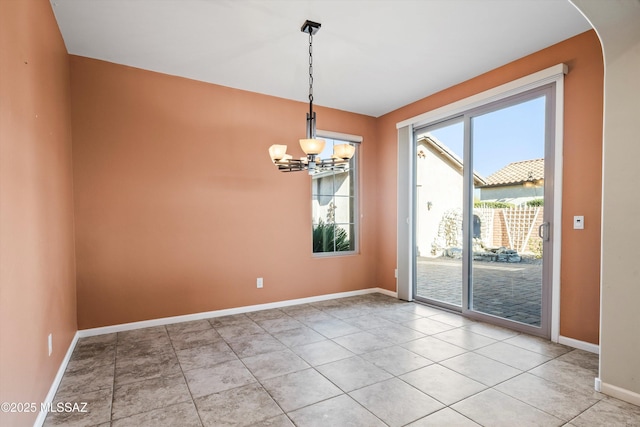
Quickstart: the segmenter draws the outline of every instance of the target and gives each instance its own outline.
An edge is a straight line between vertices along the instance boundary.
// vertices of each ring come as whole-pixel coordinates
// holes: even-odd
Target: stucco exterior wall
[[[433,252],[434,242],[437,238],[439,226],[446,212],[456,209],[462,210],[463,196],[463,176],[459,168],[444,160],[440,154],[430,145],[420,144],[417,150],[424,155],[418,156],[416,164],[416,204],[417,208],[416,241],[418,248],[418,255],[424,257],[441,255],[441,253]]]

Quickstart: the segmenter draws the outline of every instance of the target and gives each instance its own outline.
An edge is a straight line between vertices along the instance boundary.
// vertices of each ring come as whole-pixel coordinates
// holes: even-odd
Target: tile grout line
[[[342,392],[341,394],[324,399],[317,402],[311,403],[295,409],[290,412],[294,412],[308,407],[343,395],[351,399],[363,409],[368,412],[377,419],[386,425],[382,420],[365,407],[352,397],[345,391],[319,371],[316,368],[316,367],[309,364],[309,369],[311,369],[329,382]],[[314,329],[313,327],[305,324],[305,326],[315,331],[324,337],[328,340],[346,350],[352,352],[349,350],[342,346],[338,343],[334,341],[334,338],[337,338],[350,335],[350,334],[341,335],[333,338],[331,338]],[[343,319],[338,318],[330,313],[326,313],[324,310],[320,309],[323,312],[337,320],[341,321],[345,323]],[[290,347],[285,345],[288,349],[298,357],[304,360],[293,351]],[[287,412],[286,412],[281,408],[283,412],[291,421],[293,423]],[[265,390],[272,398],[275,401],[273,397],[265,387]],[[359,355],[354,353],[354,357]],[[328,362],[329,364],[334,362]],[[278,404],[279,408],[281,406]],[[276,337],[273,338],[277,339]]]
[[[264,386],[263,384],[254,374],[244,362],[243,360],[237,353],[229,344],[224,337],[221,337],[229,347],[235,355],[239,361],[254,379],[256,383],[260,385],[261,388],[278,407],[282,412],[285,417],[293,423],[293,422],[288,415],[276,400],[271,394]],[[266,334],[277,340],[273,335],[261,326],[254,320],[247,316],[249,320],[264,330]],[[247,384],[239,386],[211,394],[209,395],[216,394],[246,386]],[[213,329],[217,331],[216,326],[211,325]],[[261,353],[256,355],[265,354],[269,354],[267,353]],[[270,419],[275,417],[267,418],[264,420]],[[253,357],[252,355],[247,357]]]
[[[385,425],[389,425],[381,419],[349,394],[353,392],[377,384],[387,381],[391,379],[397,379],[401,381],[411,387],[415,389],[412,385],[405,382],[396,375],[387,371],[383,368],[378,367],[373,363],[363,358],[361,354],[354,353],[354,355],[347,358],[357,357],[366,362],[391,375],[393,377],[383,380],[377,381],[371,384],[366,385],[362,387],[357,388],[348,392],[343,389],[337,384],[335,384],[332,380],[316,369],[316,366],[311,366],[312,369],[333,385],[343,393],[341,394],[346,396],[356,403],[359,407],[363,409],[369,413]],[[298,410],[332,399],[338,396],[333,396],[335,397],[324,399],[324,400],[306,405],[303,407],[295,409]],[[326,337],[326,338],[333,343],[353,353],[352,351],[342,346],[333,339],[342,337],[333,337],[334,338]],[[401,348],[399,343],[394,343],[388,347],[384,347],[380,350],[396,346]],[[386,320],[391,322],[395,325],[403,326],[394,320],[386,318]],[[344,319],[338,319],[344,322],[349,324],[348,319],[353,317],[349,317]],[[363,330],[361,327],[362,332],[372,333],[368,330]],[[418,419],[410,421],[410,423],[417,421]],[[419,392],[429,396],[421,391],[416,389]],[[347,336],[352,334],[346,334],[342,336]],[[333,362],[328,362],[324,365],[331,363],[335,363]],[[376,337],[378,335],[372,334]],[[339,360],[345,360],[344,358]],[[353,316],[356,317],[361,317],[359,316]],[[431,415],[428,414],[424,416]],[[417,356],[424,357],[419,355]]]
[[[118,418],[114,420],[113,418],[113,414],[111,414],[110,422],[122,420],[138,415],[147,413],[163,408],[152,408],[144,411],[129,415],[125,417]],[[143,378],[138,380],[125,383],[119,386],[124,386],[138,383],[150,380],[159,379],[166,379],[166,376],[161,375],[157,377],[147,378]],[[169,334],[166,329],[166,325],[161,325],[165,330],[171,346],[177,359],[177,355]],[[185,402],[178,402],[165,406],[165,408],[175,406]],[[115,365],[114,367],[114,390],[115,388]],[[115,393],[112,396],[112,406],[113,404],[113,400],[115,397]],[[116,359],[117,357],[117,343],[116,345]],[[188,384],[186,384],[186,379],[184,380],[188,390]],[[149,342],[150,340],[144,340]],[[195,401],[194,404],[195,407]]]
[[[603,401],[602,399],[598,399],[597,401],[588,407],[586,408],[570,420],[565,423],[568,424],[569,424],[577,419],[583,414],[595,406]]]
[[[178,357],[177,351],[174,344],[172,338],[171,340],[171,335],[165,325],[166,332],[169,338],[169,341],[174,353],[177,362],[188,392],[191,399],[191,403],[192,403],[202,427],[204,427],[204,423],[201,417],[201,415],[190,387],[183,368]],[[181,402],[177,402],[176,404],[183,403]],[[214,327],[210,324],[211,328]]]
[[[120,333],[116,333],[115,345],[114,350],[114,358],[113,362],[114,366],[114,372],[112,386],[111,401],[109,415],[109,424],[113,423],[113,411],[115,399],[116,384],[117,366],[117,361],[118,349],[120,338]]]
[[[244,362],[242,358],[238,357],[245,367],[252,375],[255,379],[258,384],[260,384],[261,388],[268,394],[271,399],[278,407],[287,418],[293,423],[293,421],[288,415],[288,414],[277,401],[274,397],[259,379],[258,379]],[[294,354],[295,354],[289,347],[276,337],[272,333],[265,329],[266,333],[273,338],[283,345]],[[305,326],[307,326],[304,323],[297,320],[287,313],[283,311],[284,316],[285,316],[299,322]],[[260,326],[255,320],[251,319],[252,321]],[[268,320],[274,320],[272,319],[265,319]]]
[[[574,350],[570,350],[569,352],[558,355],[539,365],[537,365],[515,376],[500,382],[490,387],[495,391],[505,395],[544,413],[560,420],[566,425],[576,418],[581,414],[601,401],[601,399],[599,399],[591,405],[570,420],[565,420],[538,407],[533,405],[530,403],[510,394],[501,391],[495,388],[496,387],[518,377],[528,374],[547,382],[559,385],[563,385],[538,376],[530,372],[532,370],[547,363],[558,359],[566,354],[567,354]],[[588,397],[589,396],[577,390],[573,390],[584,397]]]
[[[369,413],[385,425],[389,425],[383,421],[369,410],[352,397],[344,390],[328,378],[321,372],[316,369],[316,367],[309,364],[309,366],[309,368],[293,372],[300,372],[308,369],[313,371],[317,373],[333,385],[342,392],[341,394],[317,401],[293,410],[290,412],[294,412],[308,407],[340,396],[345,396],[353,401],[363,409]],[[264,386],[257,377],[253,376],[256,380],[261,386],[265,391],[282,411],[285,416],[293,423],[287,412],[284,410],[271,394]],[[325,337],[326,339],[343,348],[339,343],[335,342],[333,338],[330,338],[320,332],[305,324],[308,327],[312,329]],[[300,358],[304,361],[301,357],[296,354],[290,347],[283,343],[287,349]],[[340,319],[329,313],[325,313],[336,319],[344,322],[344,319]],[[275,339],[281,342],[268,331],[265,331]],[[354,353],[354,356],[350,357],[359,357],[363,360],[359,355]],[[243,360],[239,358],[242,363],[244,364]],[[250,370],[245,364],[246,369]],[[286,313],[284,314],[294,318]],[[351,334],[346,334],[342,336],[350,335]],[[333,337],[338,339],[340,337]],[[349,352],[351,350],[345,349]],[[329,364],[334,362],[328,362]],[[308,363],[306,361],[304,362],[308,364]],[[373,384],[380,383],[377,382]],[[320,310],[323,311],[325,310]],[[298,319],[293,319],[296,320]],[[289,374],[284,374],[287,375]],[[273,377],[276,378],[278,377]],[[351,390],[354,391],[356,390]]]
[[[247,315],[243,314],[247,319],[258,326],[268,336],[282,345],[288,351],[305,362],[309,367],[291,373],[301,372],[307,370],[312,370],[338,389],[342,393],[298,408],[290,412],[297,411],[340,396],[345,395],[363,409],[385,424],[381,419],[362,404],[353,398],[349,393],[392,379],[398,379],[410,387],[440,403],[443,407],[416,420],[411,421],[411,423],[427,417],[446,408],[450,409],[461,416],[476,422],[465,415],[450,407],[487,390],[492,390],[522,403],[545,414],[559,419],[566,424],[570,423],[602,401],[602,399],[598,399],[592,404],[583,410],[569,421],[564,420],[519,398],[503,392],[495,388],[504,383],[524,375],[529,374],[546,382],[559,384],[530,372],[550,362],[557,360],[575,350],[571,349],[563,353],[552,356],[547,353],[541,353],[506,341],[519,336],[525,336],[519,333],[513,336],[497,338],[479,333],[467,328],[470,324],[463,324],[458,326],[443,322],[452,327],[449,331],[458,330],[475,334],[493,340],[494,342],[472,349],[463,348],[456,344],[444,340],[436,336],[447,331],[438,332],[434,334],[430,334],[400,342],[390,341],[390,346],[361,353],[355,353],[351,356],[317,365],[312,365],[294,351],[293,348],[316,343],[315,341],[310,343],[291,345],[286,344],[273,334],[277,333],[291,331],[297,328],[286,329],[276,332],[270,332],[263,327],[255,320]],[[440,363],[465,354],[474,354],[488,359],[494,362],[503,364],[519,371],[519,373],[490,386],[481,383],[485,389],[469,395],[448,405],[427,393],[420,390],[399,377],[429,366],[439,366],[457,373],[468,379],[479,382],[470,377],[445,366]],[[345,303],[340,300],[340,306],[332,305],[317,307],[310,302],[309,306],[331,317],[331,320],[339,321],[354,327],[360,331],[336,336],[332,338],[319,332],[310,325],[313,321],[303,321],[281,309],[282,318],[292,320],[317,333],[325,339],[316,342],[329,342],[352,353],[352,351],[338,343],[335,339],[364,332],[374,336],[379,339],[385,338],[381,335],[371,332],[374,328],[363,329],[351,323],[350,320],[361,317],[379,315],[378,310],[388,311],[403,310],[402,304],[376,305],[357,300],[353,303]],[[345,391],[318,370],[322,366],[352,357],[357,357],[392,376],[390,378],[382,380],[354,389],[349,392]],[[410,370],[397,375],[370,361],[362,356],[375,351],[387,349],[388,348],[396,348],[403,349],[430,362],[432,364]],[[498,343],[504,343],[519,349],[549,358],[548,360],[524,370],[477,352],[476,351]],[[463,353],[445,358],[436,362],[403,346],[425,338],[434,338],[447,344],[462,349]],[[210,328],[220,335],[220,339],[227,345],[235,357],[239,360],[255,381],[288,420],[293,421],[259,379],[254,375],[242,359],[225,338],[221,336],[211,320],[216,318],[205,319]],[[177,361],[191,401],[195,408],[201,425],[205,425],[197,406],[192,392],[186,377],[185,371],[177,356],[176,344],[172,338],[167,324],[162,326],[167,335],[173,352],[173,356]],[[118,361],[118,349],[123,343],[120,333],[116,333],[113,361],[113,379],[111,383],[110,422],[113,422],[116,384],[116,368]],[[423,334],[423,333],[403,324],[407,320],[391,315],[383,318],[392,324],[377,328],[382,329],[389,327],[405,327]],[[347,315],[347,317],[337,317],[325,308],[339,314],[343,308],[348,313],[357,313],[360,308],[363,314]],[[419,314],[406,310],[417,317],[413,320],[426,319],[443,313]],[[583,365],[567,360],[561,360],[567,363],[579,367]],[[210,394],[216,394],[244,386],[231,387],[233,388]],[[205,347],[201,343],[194,346],[194,348]],[[579,394],[585,397],[589,396],[581,390]],[[138,414],[133,414],[119,419],[124,419]],[[166,378],[166,374],[161,374],[159,378]],[[145,381],[145,378],[131,383]],[[282,375],[278,375],[267,379],[277,378]],[[168,406],[177,405],[184,402],[179,402]],[[461,315],[453,312],[453,315],[459,316]],[[259,320],[275,320],[276,318]],[[358,307],[363,303],[365,307]],[[141,412],[146,413],[154,409]],[[270,352],[256,354],[269,354]]]

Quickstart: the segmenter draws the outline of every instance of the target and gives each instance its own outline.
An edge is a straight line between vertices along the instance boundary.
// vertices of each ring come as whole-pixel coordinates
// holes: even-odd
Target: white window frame
[[[343,141],[356,145],[353,177],[355,181],[353,186],[354,190],[353,199],[354,207],[353,218],[354,240],[354,249],[349,251],[317,252],[313,252],[313,244],[311,250],[313,257],[322,258],[331,257],[350,256],[359,254],[360,248],[359,244],[360,234],[360,145],[363,140],[362,136],[336,132],[323,130],[317,130],[316,134],[318,138],[323,138]],[[313,203],[313,189],[311,202]]]

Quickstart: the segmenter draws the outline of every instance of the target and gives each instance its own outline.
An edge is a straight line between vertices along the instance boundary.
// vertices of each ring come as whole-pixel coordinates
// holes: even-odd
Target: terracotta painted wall
[[[397,138],[396,123],[560,63],[569,65],[569,74],[565,77],[564,144],[562,236],[561,295],[561,335],[592,343],[598,343],[599,323],[600,238],[601,218],[603,84],[603,62],[600,44],[594,30],[582,34],[411,104],[379,118],[377,122],[377,132],[380,143],[378,171],[380,217],[378,267],[379,286],[395,291],[394,270],[396,266],[396,180]],[[585,215],[585,231],[572,230],[573,215]]]
[[[0,0],[0,402],[34,402],[38,404],[45,398],[76,331],[76,307],[73,218],[70,92],[68,57],[48,0]],[[12,414],[0,412],[0,426],[32,425],[38,413]],[[53,354],[48,356],[47,336],[53,333]]]
[[[275,143],[288,143],[290,152],[302,156],[297,140],[305,134],[306,104],[136,69],[71,55],[73,142],[77,259],[78,321],[80,329],[369,288],[376,285],[376,146],[374,118],[318,107],[318,129],[362,135],[361,162],[361,251],[360,255],[315,259],[311,253],[311,183],[307,173],[278,173],[268,157],[268,147]],[[257,277],[264,277],[264,289],[256,289]]]

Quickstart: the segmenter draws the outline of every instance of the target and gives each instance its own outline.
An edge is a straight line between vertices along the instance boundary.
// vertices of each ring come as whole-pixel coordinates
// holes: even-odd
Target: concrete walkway
[[[473,270],[472,308],[476,311],[535,326],[540,326],[541,311],[542,263],[505,263],[474,261]],[[448,258],[417,258],[417,292],[418,296],[461,306],[462,302],[462,261]]]

